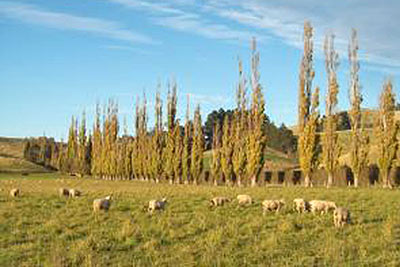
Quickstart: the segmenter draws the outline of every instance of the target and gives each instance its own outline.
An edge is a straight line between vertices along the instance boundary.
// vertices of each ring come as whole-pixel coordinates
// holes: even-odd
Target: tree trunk
[[[238,177],[237,180],[237,186],[240,187],[242,186],[241,177]]]
[[[311,179],[309,174],[307,174],[306,176],[305,174],[304,186],[307,187],[311,187]]]
[[[173,179],[169,179],[169,183],[171,186],[174,182],[174,180]]]
[[[392,189],[393,187],[391,183],[390,176],[390,171],[385,170],[385,171],[382,172],[382,176],[384,180],[383,181],[383,188],[385,188]]]
[[[160,181],[158,177],[155,179],[156,184],[158,184]]]
[[[357,188],[358,188],[359,184],[359,180],[358,176],[360,176],[358,174],[354,173],[354,187]]]
[[[327,189],[328,188],[330,188],[333,184],[333,176],[332,172],[328,172]]]
[[[251,178],[251,187],[255,187],[257,185],[256,181],[256,177],[254,174]]]
[[[216,179],[214,179],[214,186],[218,186],[218,180]]]

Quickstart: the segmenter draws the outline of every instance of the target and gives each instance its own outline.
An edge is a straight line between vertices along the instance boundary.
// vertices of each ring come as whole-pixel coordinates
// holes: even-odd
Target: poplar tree
[[[184,130],[183,145],[182,166],[182,176],[185,184],[187,184],[190,182],[190,178],[191,154],[191,134],[192,130],[191,130],[190,113],[190,106],[189,93],[187,96],[187,106],[186,113]]]
[[[176,123],[177,101],[177,87],[175,81],[172,81],[172,85],[169,84],[167,104],[167,119],[168,117],[167,126],[167,131],[166,146],[164,156],[165,169],[165,173],[171,184],[173,183],[174,173],[174,165],[175,147],[174,132]]]
[[[395,96],[393,89],[392,82],[389,80],[383,84],[383,89],[380,98],[379,114],[378,118],[375,123],[374,129],[377,142],[378,149],[379,155],[377,163],[379,168],[383,183],[383,188],[392,188],[392,183],[390,177],[390,171],[393,166],[396,157],[397,143],[397,136],[398,126],[395,120]]]
[[[318,110],[319,102],[319,88],[317,87],[314,92],[312,96],[312,101],[311,105],[310,114],[305,125],[304,124],[303,133],[299,137],[299,148],[302,152],[301,156],[299,159],[301,167],[305,177],[305,186],[308,187],[312,186],[311,173],[318,163],[318,155],[317,150],[318,140],[316,131],[317,131],[318,122],[319,114]]]
[[[139,179],[141,174],[140,153],[140,143],[139,139],[140,131],[140,101],[139,97],[137,97],[135,107],[134,123],[135,135],[132,146],[132,157],[131,155],[133,172],[135,179]]]
[[[327,82],[325,114],[324,126],[323,128],[324,132],[322,136],[322,150],[323,162],[328,175],[327,184],[325,185],[329,188],[333,185],[334,173],[339,164],[340,149],[338,140],[337,125],[337,117],[336,112],[338,100],[337,96],[339,88],[337,80],[336,71],[339,64],[338,55],[334,47],[334,35],[326,35],[324,46],[325,58],[325,63],[328,82]]]
[[[122,138],[122,156],[123,168],[123,172],[122,174],[124,178],[129,180],[132,176],[132,161],[131,157],[132,157],[131,147],[130,138],[128,134],[128,127],[126,119],[126,117],[124,117],[124,128],[123,133],[124,131],[124,135]]]
[[[311,25],[307,20],[304,25],[304,50],[300,66],[299,81],[299,95],[298,118],[298,149],[300,166],[305,178],[305,187],[309,187],[312,186],[311,173],[317,161],[317,139],[316,132],[318,119],[319,91],[319,87],[312,93],[312,82],[315,75],[313,67],[313,30]]]
[[[222,174],[221,165],[221,140],[220,125],[218,121],[216,121],[213,128],[213,134],[212,153],[211,174],[213,178],[214,182],[214,185],[218,185],[218,183]]]
[[[162,161],[164,149],[164,140],[162,120],[162,102],[159,91],[156,93],[155,112],[155,124],[154,131],[152,148],[153,148],[152,152],[152,156],[151,160],[153,177],[158,184],[163,174],[163,161]]]
[[[113,100],[111,100],[110,103],[111,107],[110,108],[111,112],[110,117],[110,141],[109,145],[110,155],[109,161],[110,159],[110,174],[114,179],[117,177],[118,171],[118,143],[117,145],[118,139],[119,126],[118,117],[118,104]]]
[[[68,166],[67,168],[70,173],[74,172],[76,167],[77,145],[77,122],[73,116],[72,116],[68,139],[67,154],[67,160]]]
[[[174,132],[174,139],[175,145],[174,149],[175,153],[173,158],[174,174],[175,183],[180,184],[182,180],[182,160],[183,146],[183,142],[181,134],[179,120],[177,120],[175,125]]]
[[[199,104],[196,108],[194,115],[193,126],[193,141],[191,157],[192,164],[191,165],[191,176],[193,180],[194,184],[197,184],[203,169],[203,161],[204,141],[204,137],[202,127],[202,123],[200,111],[200,107]]]
[[[58,146],[58,152],[57,167],[59,172],[64,173],[65,171],[65,152],[63,140],[62,138]]]
[[[368,155],[369,147],[368,149],[369,139],[361,120],[361,108],[362,98],[359,81],[359,77],[358,73],[360,68],[358,58],[358,48],[357,32],[353,28],[349,48],[350,77],[349,97],[351,106],[349,112],[351,127],[350,159],[350,167],[352,170],[354,178],[354,187],[358,187],[362,170],[366,167],[368,159]]]
[[[225,115],[223,123],[222,148],[221,146],[221,169],[225,179],[225,183],[228,184],[232,181],[233,171],[232,157],[233,153],[233,148],[232,127],[232,123],[229,121],[231,120],[228,115]]]
[[[92,155],[92,159],[91,172],[93,176],[98,177],[101,175],[101,166],[102,160],[101,162],[102,144],[101,122],[100,120],[101,112],[99,104],[97,104],[96,107],[96,115],[94,124],[93,129],[93,142],[91,154]]]
[[[88,168],[86,158],[86,148],[87,144],[86,127],[86,117],[85,112],[83,112],[79,130],[78,143],[78,161],[79,173],[82,177],[83,176],[88,174]]]
[[[260,77],[259,70],[259,53],[256,48],[256,40],[252,39],[251,73],[252,100],[251,104],[250,111],[248,118],[248,127],[247,150],[247,174],[251,182],[252,187],[256,185],[256,180],[263,167],[264,161],[264,151],[266,143],[266,139],[265,132],[263,128],[263,124],[265,119],[264,109],[265,111],[265,104],[261,85],[259,81]]]
[[[246,170],[246,141],[248,132],[247,131],[247,120],[246,97],[246,80],[243,71],[242,63],[239,59],[239,82],[236,95],[237,105],[236,109],[234,113],[233,134],[233,151],[232,160],[234,172],[237,180],[237,184],[240,186]]]

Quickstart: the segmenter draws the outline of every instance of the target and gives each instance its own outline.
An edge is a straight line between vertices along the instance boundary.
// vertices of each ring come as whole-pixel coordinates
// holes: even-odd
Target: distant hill
[[[0,137],[0,172],[13,172],[17,173],[28,172],[49,172],[41,166],[28,161],[23,158],[24,143],[24,139],[18,138],[14,138]]]

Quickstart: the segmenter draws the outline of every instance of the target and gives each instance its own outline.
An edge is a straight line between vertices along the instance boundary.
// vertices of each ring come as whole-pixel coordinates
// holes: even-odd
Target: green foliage
[[[202,128],[202,123],[200,110],[200,106],[198,105],[195,110],[193,124],[193,141],[191,157],[191,177],[196,185],[199,180],[200,176],[203,170],[203,162],[204,140],[204,136]]]
[[[393,91],[393,87],[391,81],[388,81],[384,83],[382,92],[380,98],[380,103],[379,116],[376,122],[374,130],[375,136],[377,140],[378,145],[379,157],[377,162],[380,170],[380,174],[383,179],[383,187],[392,188],[392,184],[389,173],[391,168],[394,164],[396,157],[396,152],[398,148],[397,134],[399,130],[399,126],[396,122],[394,117],[395,115],[395,95]]]

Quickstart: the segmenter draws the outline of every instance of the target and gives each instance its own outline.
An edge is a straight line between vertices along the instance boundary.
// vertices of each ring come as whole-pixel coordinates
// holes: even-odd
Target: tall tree
[[[358,51],[359,47],[358,45],[357,32],[353,28],[349,48],[350,76],[350,83],[349,92],[350,104],[351,106],[349,112],[351,128],[350,160],[350,167],[352,170],[354,178],[354,186],[358,188],[361,173],[367,164],[369,147],[368,149],[369,140],[361,119],[361,104],[363,100],[361,93],[358,73],[360,68],[358,58]]]
[[[225,116],[222,130],[223,132],[222,137],[221,158],[221,166],[222,172],[224,176],[226,184],[230,184],[233,179],[233,165],[232,160],[233,150],[232,125],[231,120],[232,119],[227,116]]]
[[[67,168],[70,173],[76,171],[76,166],[77,146],[77,122],[74,117],[72,117],[69,132],[67,150],[67,160],[68,166]]]
[[[180,184],[182,181],[182,160],[183,146],[183,142],[180,127],[179,120],[177,120],[175,125],[174,132],[173,131],[174,136],[175,148],[174,147],[175,154],[173,158],[174,174],[174,179],[177,184]]]
[[[311,175],[312,171],[318,164],[318,154],[317,150],[318,140],[316,131],[317,131],[318,122],[319,114],[318,110],[319,102],[319,88],[317,87],[312,96],[312,103],[309,116],[305,125],[304,126],[302,134],[299,135],[299,151],[302,151],[301,156],[299,159],[300,165],[304,174],[305,178],[305,186],[308,187],[312,186]]]
[[[142,156],[140,153],[140,143],[139,139],[140,131],[140,101],[139,97],[137,97],[135,107],[134,123],[135,135],[132,146],[131,156],[132,162],[133,173],[135,178],[139,179],[141,174],[141,170],[140,157]]]
[[[153,139],[153,145],[152,158],[151,158],[153,177],[158,184],[163,174],[163,163],[162,159],[164,150],[164,139],[162,119],[162,101],[158,90],[156,94],[155,111],[155,123]]]
[[[183,145],[182,166],[182,176],[185,184],[187,184],[190,182],[190,178],[191,152],[191,136],[192,128],[190,120],[190,106],[189,93],[187,96],[187,105],[185,121],[184,132]]]
[[[246,81],[245,76],[243,73],[243,68],[242,63],[239,59],[239,82],[236,95],[237,105],[234,115],[233,134],[233,151],[232,160],[234,172],[236,177],[237,183],[240,186],[246,170],[246,141],[248,132],[247,129],[247,113],[248,115],[246,104]]]
[[[220,124],[217,122],[215,122],[213,135],[212,152],[211,173],[214,181],[214,185],[218,185],[219,182],[221,178],[220,178],[222,174],[221,165],[221,132],[220,128],[221,128]]]
[[[93,137],[92,150],[91,155],[92,153],[92,159],[91,172],[93,176],[98,177],[101,175],[101,164],[102,142],[101,123],[100,118],[101,114],[101,110],[99,104],[97,104],[96,107],[96,115],[94,124],[93,129]]]
[[[304,25],[304,50],[300,66],[299,83],[298,131],[299,135],[298,146],[298,150],[300,166],[305,178],[305,187],[309,187],[312,186],[311,173],[316,162],[317,158],[317,138],[316,134],[318,118],[319,92],[318,87],[313,94],[312,89],[312,82],[315,75],[313,67],[313,30],[311,25],[307,20]]]
[[[202,123],[200,109],[200,108],[199,104],[196,108],[194,116],[193,125],[193,141],[191,157],[192,162],[191,167],[191,176],[193,180],[194,184],[197,184],[200,176],[203,170],[203,161],[204,141],[204,137],[202,127]]]
[[[164,156],[165,169],[165,173],[167,177],[170,181],[170,183],[173,183],[174,173],[175,175],[174,168],[175,144],[174,133],[176,123],[177,101],[177,87],[175,81],[172,81],[172,84],[169,84],[168,93],[167,106],[168,110],[167,119],[168,117],[167,125],[167,129],[166,146]]]
[[[78,162],[79,172],[81,176],[83,176],[89,174],[89,167],[87,164],[86,155],[87,142],[86,129],[86,117],[85,112],[83,112],[81,121],[79,129],[78,144]]]
[[[257,52],[256,44],[256,40],[252,39],[251,73],[252,100],[250,110],[250,114],[248,117],[248,135],[247,142],[247,174],[250,179],[252,187],[256,185],[256,179],[263,167],[264,161],[264,151],[266,140],[265,132],[263,128],[265,117],[264,110],[265,112],[265,103],[261,85],[259,81],[260,77],[259,70],[259,52]]]
[[[395,96],[393,89],[392,82],[389,80],[384,83],[382,92],[380,98],[379,115],[374,127],[378,148],[379,155],[377,163],[380,170],[380,174],[382,178],[384,188],[392,188],[392,183],[390,177],[390,171],[393,165],[395,160],[397,147],[398,145],[397,140],[397,136],[398,126],[395,120]]]
[[[326,35],[324,46],[325,58],[325,62],[328,81],[327,84],[325,113],[326,117],[324,121],[324,125],[322,139],[323,162],[328,175],[327,186],[328,188],[333,185],[334,173],[339,164],[339,158],[341,150],[338,142],[337,123],[338,117],[336,113],[338,100],[337,97],[339,89],[336,73],[339,63],[338,54],[335,50],[334,45],[334,35]]]

